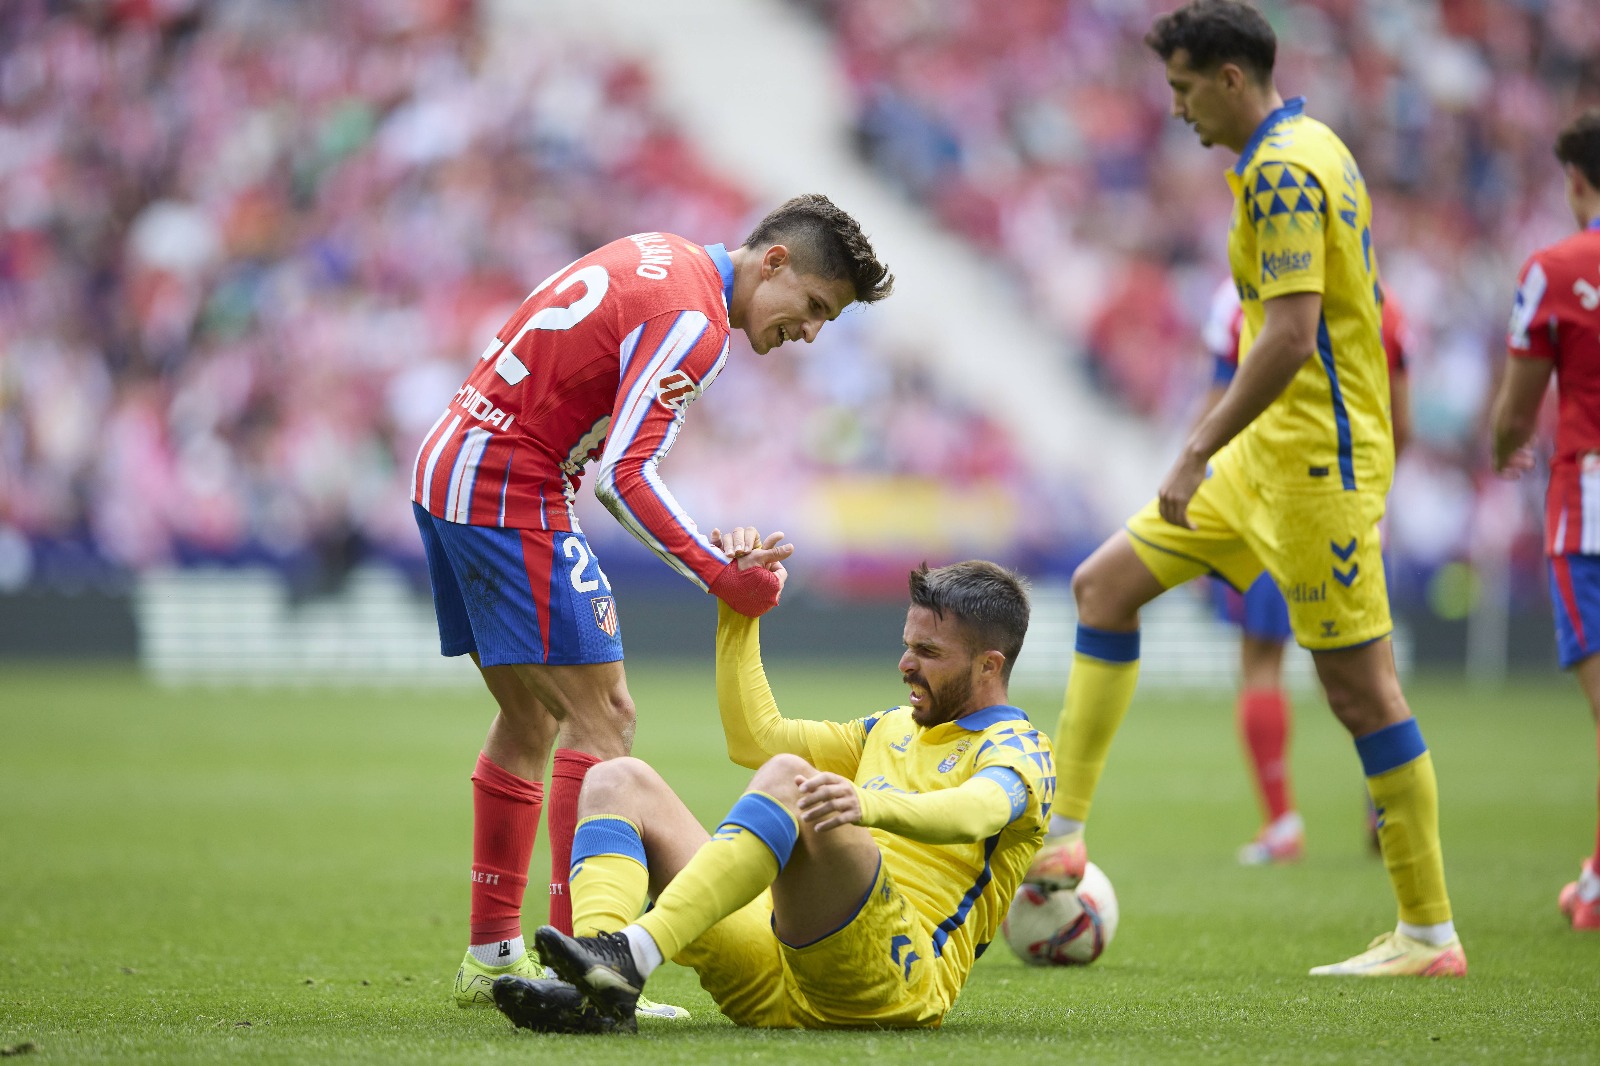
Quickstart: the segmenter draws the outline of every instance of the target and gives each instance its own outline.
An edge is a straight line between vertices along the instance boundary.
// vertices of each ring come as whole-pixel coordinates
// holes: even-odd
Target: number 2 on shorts
[[[590,593],[598,590],[603,581],[608,592],[611,588],[609,581],[598,564],[598,560],[594,560],[597,579],[584,579],[583,574],[593,558],[582,540],[577,537],[568,537],[563,543],[563,553],[566,558],[576,560],[569,574],[569,578],[573,588],[580,593]]]

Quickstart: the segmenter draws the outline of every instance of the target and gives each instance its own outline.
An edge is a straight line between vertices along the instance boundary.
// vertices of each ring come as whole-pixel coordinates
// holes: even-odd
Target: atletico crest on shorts
[[[616,637],[618,629],[618,621],[613,597],[607,596],[593,598],[591,602],[597,626],[609,637]]]

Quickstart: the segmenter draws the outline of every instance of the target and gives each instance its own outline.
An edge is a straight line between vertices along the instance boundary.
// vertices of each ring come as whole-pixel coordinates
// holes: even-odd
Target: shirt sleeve
[[[716,682],[719,710],[731,760],[740,765],[754,769],[776,754],[799,754],[817,769],[853,778],[859,764],[867,735],[877,716],[843,723],[783,718],[768,682],[761,659],[758,620],[741,614],[723,602],[719,602],[716,650]]]
[[[728,336],[698,310],[684,310],[658,315],[630,332],[622,347],[621,381],[595,485],[597,498],[625,528],[682,575],[706,590],[728,562],[728,558],[701,533],[660,479],[659,466],[681,430],[687,407],[710,385],[726,361]]]
[[[1263,300],[1299,292],[1323,292],[1325,287],[1327,229],[1326,195],[1313,174],[1294,164],[1280,161],[1266,161],[1257,166],[1248,181],[1251,220],[1255,229],[1260,271],[1259,297]]]
[[[1543,265],[1536,255],[1526,262],[1519,277],[1517,292],[1508,328],[1507,343],[1509,355],[1514,358],[1554,359],[1556,355],[1556,317],[1549,300],[1549,280]]]
[[[1026,796],[1023,785],[1014,772],[995,767],[991,772],[977,774],[958,786],[924,793],[906,793],[857,788],[863,812],[860,824],[928,844],[953,844],[985,840],[998,833],[1019,815],[1017,795]]]
[[[987,731],[974,760],[973,777],[980,777],[1002,768],[1015,772],[1033,803],[1025,805],[1042,824],[1047,821],[1053,801],[1056,780],[1052,745],[1047,737],[1024,721]]]

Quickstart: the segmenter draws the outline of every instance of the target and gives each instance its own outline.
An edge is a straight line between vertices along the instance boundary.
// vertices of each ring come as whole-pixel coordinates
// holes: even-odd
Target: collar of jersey
[[[1234,168],[1236,174],[1242,175],[1262,141],[1270,134],[1274,127],[1285,119],[1298,116],[1304,112],[1305,96],[1297,96],[1289,99],[1279,108],[1270,113],[1251,135]]]
[[[1015,720],[1030,721],[1024,711],[1014,706],[1006,705],[993,705],[968,715],[956,719],[949,723],[973,732],[980,732],[997,723]]]
[[[705,249],[717,266],[722,280],[725,305],[731,307],[734,279],[734,268],[730,257],[723,244],[705,245]]]

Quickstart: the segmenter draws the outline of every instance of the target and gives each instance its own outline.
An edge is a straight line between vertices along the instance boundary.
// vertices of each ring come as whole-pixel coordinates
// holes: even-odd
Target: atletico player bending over
[[[1574,670],[1596,719],[1600,723],[1600,589],[1600,407],[1600,110],[1589,110],[1561,130],[1554,153],[1563,165],[1567,198],[1581,232],[1534,253],[1523,268],[1508,337],[1509,360],[1494,408],[1494,467],[1511,478],[1532,467],[1532,455],[1526,446],[1535,431],[1538,411],[1553,372],[1559,392],[1559,417],[1547,496],[1547,551],[1561,667]],[[1596,852],[1582,863],[1579,880],[1564,886],[1557,902],[1575,930],[1600,930],[1600,837],[1597,833]]]
[[[1196,425],[1154,499],[1080,566],[1072,579],[1080,624],[1056,748],[1060,771],[1057,823],[1027,879],[1046,885],[1075,884],[1085,865],[1083,827],[1114,735],[1132,699],[1139,666],[1139,609],[1164,591],[1207,572],[1219,573],[1237,588],[1247,588],[1266,570],[1285,593],[1295,638],[1311,652],[1331,709],[1354,740],[1380,820],[1381,849],[1399,907],[1399,924],[1350,960],[1311,969],[1315,975],[1464,975],[1467,965],[1445,888],[1433,762],[1400,688],[1388,639],[1392,627],[1378,536],[1394,461],[1369,198],[1358,166],[1331,129],[1305,115],[1303,97],[1284,101],[1272,82],[1277,38],[1259,11],[1233,0],[1197,0],[1155,21],[1145,41],[1164,60],[1174,115],[1192,125],[1204,146],[1220,144],[1240,153],[1226,177],[1235,199],[1228,255],[1245,316],[1239,371],[1216,406]]]
[[[414,511],[425,546],[444,655],[471,654],[499,707],[475,770],[470,945],[456,978],[454,996],[461,1006],[488,1005],[495,976],[537,972],[521,936],[520,915],[552,744],[556,745],[550,803],[551,924],[571,925],[565,881],[581,783],[591,765],[629,752],[636,714],[626,686],[618,614],[607,579],[578,526],[572,504],[584,466],[598,457],[596,495],[620,522],[678,572],[744,616],[756,617],[777,603],[780,579],[766,568],[740,568],[685,515],[661,480],[657,467],[678,434],[687,406],[710,385],[727,358],[730,329],[742,328],[758,354],[789,341],[810,341],[851,302],[874,303],[890,294],[893,279],[852,217],[820,195],[793,198],[766,217],[740,247],[702,246],[672,234],[644,233],[617,240],[563,268],[540,284],[507,322],[420,446],[413,475]]]
[[[731,757],[757,774],[713,834],[708,834],[656,772],[640,760],[615,760],[595,769],[583,788],[571,879],[576,939],[547,926],[535,934],[539,953],[567,983],[503,976],[493,987],[499,1008],[519,1026],[554,1032],[596,1032],[633,1028],[635,999],[648,975],[667,958],[692,967],[725,1014],[739,1025],[794,1028],[938,1027],[997,930],[1045,830],[1054,782],[1049,743],[1006,698],[1008,676],[1025,637],[1029,604],[1021,581],[993,563],[974,561],[912,572],[900,672],[911,692],[908,704],[842,724],[782,718],[767,682],[760,658],[758,622],[718,605],[717,694]],[[755,552],[744,563],[781,565],[753,529],[732,534]],[[636,921],[648,894],[656,905]]]

